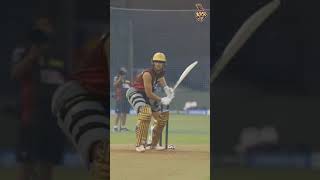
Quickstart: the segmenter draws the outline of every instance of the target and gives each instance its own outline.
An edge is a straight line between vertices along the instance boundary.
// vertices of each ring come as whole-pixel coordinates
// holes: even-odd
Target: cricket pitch
[[[163,151],[147,151],[143,153],[139,153],[135,151],[135,146],[130,144],[112,144],[110,149],[111,149],[110,155],[111,159],[110,166],[111,164],[111,179],[116,180],[134,180],[139,179],[166,180],[210,180],[210,149],[209,145],[176,145],[176,149],[173,151],[169,150]]]

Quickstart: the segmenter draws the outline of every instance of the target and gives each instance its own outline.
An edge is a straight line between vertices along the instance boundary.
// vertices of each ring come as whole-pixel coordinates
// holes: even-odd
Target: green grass
[[[169,143],[176,144],[210,144],[210,123],[209,116],[191,115],[170,115],[169,124]],[[111,135],[111,144],[135,144],[135,132],[134,134],[135,125],[137,121],[137,117],[133,115],[129,115],[127,119],[127,126],[131,132],[126,133],[122,133],[112,132]],[[113,127],[115,117],[113,115],[111,118],[111,127]],[[164,138],[164,133],[163,136]]]

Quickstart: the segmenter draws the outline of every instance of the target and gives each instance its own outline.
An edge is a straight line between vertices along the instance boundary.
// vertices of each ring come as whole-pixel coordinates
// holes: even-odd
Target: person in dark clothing
[[[39,18],[32,29],[28,34],[25,42],[14,50],[12,58],[12,69],[11,74],[12,78],[18,81],[21,87],[20,96],[20,126],[17,153],[17,160],[19,164],[18,180],[28,180],[35,176],[40,179],[44,179],[48,180],[52,179],[53,166],[59,164],[63,157],[64,139],[62,133],[56,124],[53,114],[51,112],[51,97],[55,89],[64,82],[64,62],[58,59],[50,57],[50,36],[52,32],[52,26],[47,18]]]
[[[115,132],[119,132],[123,131],[124,132],[128,131],[128,130],[125,125],[126,125],[126,121],[127,113],[128,115],[130,109],[130,105],[126,98],[126,92],[130,87],[130,81],[126,79],[127,70],[123,67],[122,67],[114,78],[114,80],[113,84],[115,88],[115,94],[116,106],[115,111],[117,115],[116,116],[115,123],[113,127],[113,131]]]

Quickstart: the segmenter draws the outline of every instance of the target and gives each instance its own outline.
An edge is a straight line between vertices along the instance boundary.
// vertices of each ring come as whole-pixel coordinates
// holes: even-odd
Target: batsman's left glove
[[[165,86],[164,89],[166,95],[169,96],[170,96],[174,97],[174,93],[173,89],[168,86]]]

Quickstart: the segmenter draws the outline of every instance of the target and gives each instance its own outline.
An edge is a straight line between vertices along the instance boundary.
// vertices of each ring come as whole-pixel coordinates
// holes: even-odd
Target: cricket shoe
[[[105,141],[100,141],[93,147],[92,158],[92,162],[89,169],[90,170],[90,174],[94,177],[95,180],[103,180],[110,179],[109,152],[109,142]]]
[[[123,129],[122,127],[120,131],[123,132],[128,132],[130,130],[128,128],[124,127]]]
[[[113,132],[119,132],[120,131],[118,126],[114,126],[113,128]]]
[[[150,150],[163,151],[165,150],[165,147],[156,145],[157,146],[153,146],[150,144],[146,146],[146,150]]]
[[[141,146],[136,146],[136,151],[139,152],[145,152],[145,150],[146,150],[144,145],[139,145]]]

